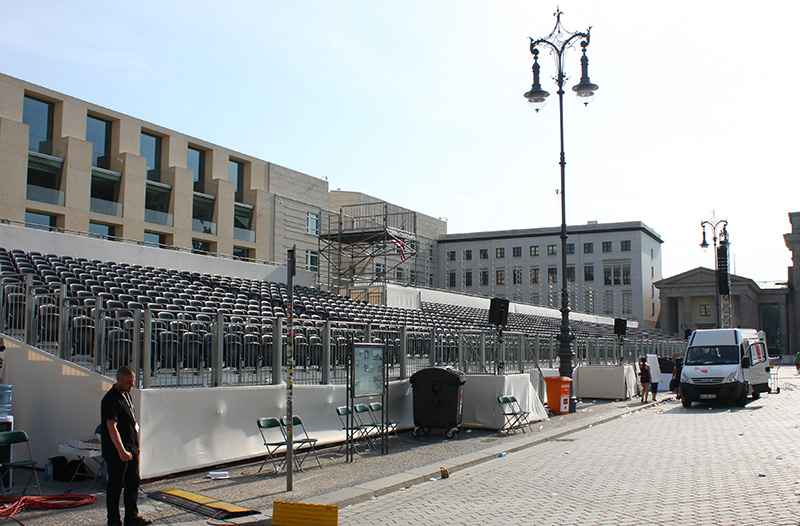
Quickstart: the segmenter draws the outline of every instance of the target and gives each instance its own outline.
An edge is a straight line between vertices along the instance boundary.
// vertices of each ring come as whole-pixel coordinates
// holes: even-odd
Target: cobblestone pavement
[[[799,525],[800,517],[800,380],[793,368],[782,367],[780,381],[781,393],[767,395],[740,408],[727,404],[699,405],[685,410],[678,401],[670,400],[598,426],[595,426],[461,470],[444,479],[439,478],[340,510],[340,525],[570,525]]]

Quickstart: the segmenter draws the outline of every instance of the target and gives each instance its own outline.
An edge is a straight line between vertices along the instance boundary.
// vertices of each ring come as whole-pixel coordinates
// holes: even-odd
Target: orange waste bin
[[[545,377],[547,392],[547,401],[549,409],[555,414],[569,414],[570,386],[572,378],[559,376],[557,377]]]

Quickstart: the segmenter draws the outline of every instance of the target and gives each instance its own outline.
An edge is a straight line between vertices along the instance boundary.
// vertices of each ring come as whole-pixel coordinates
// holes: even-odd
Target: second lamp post
[[[559,375],[573,378],[573,352],[571,346],[573,337],[570,333],[569,322],[569,297],[567,281],[567,241],[565,181],[564,125],[563,106],[564,84],[567,78],[564,72],[564,58],[567,50],[573,47],[576,41],[581,40],[580,45],[582,50],[581,63],[582,76],[579,83],[572,88],[581,101],[588,105],[599,87],[590,81],[588,74],[588,59],[585,53],[590,41],[590,28],[583,32],[570,32],[564,29],[560,20],[562,13],[559,8],[555,14],[557,20],[554,29],[548,36],[535,40],[531,38],[530,50],[534,59],[533,68],[533,84],[530,90],[523,95],[537,112],[543,107],[549,93],[541,88],[539,76],[540,67],[538,63],[539,47],[549,48],[556,61],[556,73],[555,80],[558,87],[559,105],[560,139],[561,150],[560,154],[561,182],[560,194],[561,200],[561,229],[560,233],[561,247],[561,324],[558,339]],[[576,412],[576,400],[573,389],[570,399],[569,412]]]

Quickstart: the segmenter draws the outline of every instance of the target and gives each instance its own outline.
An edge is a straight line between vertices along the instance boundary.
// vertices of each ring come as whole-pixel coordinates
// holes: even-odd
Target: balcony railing
[[[91,198],[90,205],[90,210],[93,212],[120,217],[123,215],[123,208],[122,203],[113,202],[97,198]]]
[[[255,232],[251,230],[234,227],[234,238],[238,240],[249,242],[255,242]]]
[[[169,213],[149,209],[145,209],[145,213],[144,218],[146,222],[167,226],[172,227],[173,225],[173,215]]]
[[[60,206],[64,206],[64,192],[54,189],[28,184],[26,195],[27,199],[40,202],[47,203]]]
[[[217,226],[215,222],[206,221],[194,218],[192,226],[193,231],[207,234],[216,235],[217,233]]]

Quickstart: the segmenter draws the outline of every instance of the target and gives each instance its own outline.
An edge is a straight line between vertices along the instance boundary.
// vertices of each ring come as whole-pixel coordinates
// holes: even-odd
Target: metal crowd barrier
[[[227,385],[261,385],[282,383],[285,372],[289,330],[285,318],[234,315],[221,310],[215,314],[186,310],[173,305],[160,305],[156,308],[139,308],[116,301],[108,295],[69,296],[65,286],[35,285],[29,279],[0,284],[0,331],[53,354],[113,377],[118,366],[129,365],[139,372],[138,383],[144,388],[207,387]],[[503,332],[501,341],[496,331],[467,331],[451,328],[297,319],[292,328],[295,367],[293,375],[295,384],[342,384],[346,382],[347,349],[350,342],[386,343],[388,354],[389,379],[395,380],[408,378],[418,370],[433,366],[450,366],[468,373],[480,374],[530,373],[537,383],[542,383],[541,368],[558,368],[558,343],[555,335],[512,332]],[[613,337],[577,337],[574,341],[575,365],[633,363],[637,356],[648,354],[670,357],[683,346],[678,341],[617,339]]]

